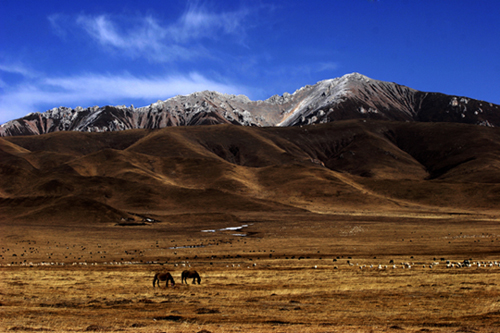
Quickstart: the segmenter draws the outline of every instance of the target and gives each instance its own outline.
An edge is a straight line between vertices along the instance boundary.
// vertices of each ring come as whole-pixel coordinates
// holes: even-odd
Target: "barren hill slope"
[[[0,219],[74,223],[93,222],[117,222],[123,219],[139,220],[147,217],[162,220],[171,215],[187,213],[216,213],[278,211],[289,212],[309,210],[315,212],[331,212],[347,210],[402,210],[427,209],[470,210],[496,210],[500,189],[500,129],[452,123],[417,123],[352,120],[311,126],[278,128],[243,127],[232,125],[173,127],[157,130],[139,130],[99,133],[61,132],[38,136],[9,137],[0,139]]]

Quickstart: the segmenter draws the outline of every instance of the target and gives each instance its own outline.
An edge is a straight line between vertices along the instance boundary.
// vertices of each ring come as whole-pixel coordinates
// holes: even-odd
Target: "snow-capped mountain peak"
[[[274,95],[264,101],[251,101],[247,96],[225,94],[213,91],[194,92],[188,95],[180,95],[142,107],[111,106],[82,108],[78,107],[74,109],[63,107],[54,108],[42,113],[32,113],[22,118],[5,123],[0,128],[0,136],[41,134],[58,131],[80,131],[93,132],[112,131],[142,128],[154,129],[172,126],[206,125],[228,123],[246,126],[289,126],[308,125],[350,119],[371,119],[409,121],[457,122],[490,126],[500,126],[500,110],[498,105],[462,97],[433,93],[422,92],[394,83],[375,80],[358,73],[351,73],[337,78],[325,80],[299,88],[291,94]]]

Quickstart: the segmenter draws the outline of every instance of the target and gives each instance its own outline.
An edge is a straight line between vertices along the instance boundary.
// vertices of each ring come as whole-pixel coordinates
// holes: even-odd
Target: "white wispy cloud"
[[[60,37],[65,38],[67,34],[67,28],[71,22],[69,21],[67,16],[60,14],[56,13],[48,16],[47,18],[54,33]]]
[[[180,59],[188,59],[197,53],[182,45],[173,43],[168,38],[166,29],[160,26],[154,18],[148,17],[137,19],[133,25],[129,29],[124,29],[112,18],[106,15],[93,16],[81,15],[76,20],[77,24],[95,41],[101,46],[113,50],[132,58],[138,58],[142,57],[157,62],[163,62],[174,61]]]
[[[169,32],[177,41],[182,42],[205,37],[215,38],[221,33],[228,35],[238,36],[240,40],[247,34],[245,32],[248,27],[247,19],[253,11],[244,7],[236,11],[228,12],[222,12],[218,13],[210,10],[205,6],[195,2],[190,4],[185,12],[177,22],[168,28]]]
[[[323,62],[319,63],[316,70],[317,72],[330,71],[334,71],[338,69],[339,68],[339,64],[336,62]]]
[[[0,63],[0,72],[5,72],[9,73],[18,74],[25,77],[35,77],[39,75],[40,74],[36,71],[25,66],[25,65],[18,63],[8,63],[4,64]]]
[[[213,90],[226,93],[238,94],[246,92],[244,88],[211,80],[198,73],[194,72],[187,75],[179,75],[147,77],[139,77],[128,74],[114,75],[87,74],[78,76],[58,77],[41,77],[37,80],[32,80],[31,83],[6,88],[5,93],[0,96],[0,124],[33,112],[40,112],[41,105],[62,106],[75,107],[79,105],[83,107],[91,106],[100,103],[99,105],[106,105],[113,101],[118,101],[126,99],[135,99],[144,101],[144,105],[152,103],[159,99],[166,99],[176,95],[183,95],[205,90]]]
[[[190,3],[184,13],[176,20],[172,22],[162,22],[157,18],[150,15],[145,15],[126,18],[108,15],[79,15],[73,20],[80,29],[100,46],[132,58],[143,58],[157,62],[167,62],[193,59],[201,56],[210,57],[210,52],[202,46],[201,40],[205,38],[214,39],[232,37],[232,41],[243,46],[248,25],[247,21],[252,11],[245,8],[229,12],[217,12],[197,3]],[[67,23],[72,21],[62,15],[56,14],[48,18],[51,25],[57,35],[64,36],[70,31],[74,31]],[[65,31],[63,26],[68,27]]]
[[[223,83],[219,83],[211,80],[198,73],[194,72],[187,75],[177,75],[166,77],[139,77],[128,74],[118,75],[108,75],[90,74],[77,77],[68,77],[46,78],[42,83],[56,90],[64,92],[64,99],[70,100],[74,100],[81,96],[91,96],[92,99],[101,100],[113,100],[123,98],[152,99],[167,96],[182,95],[204,90],[214,90],[228,92],[233,92],[239,89]]]
[[[108,54],[139,60],[145,59],[155,63],[172,63],[178,74],[169,73],[167,69],[155,70],[153,75],[132,74],[128,71],[117,74],[98,74],[94,69],[87,70],[86,74],[71,74],[64,76],[33,71],[19,63],[8,63],[0,59],[0,123],[21,117],[32,112],[42,112],[47,109],[63,105],[68,107],[116,104],[122,104],[133,99],[146,105],[157,100],[204,90],[214,90],[227,93],[246,94],[245,88],[226,83],[225,78],[215,71],[210,69],[188,70],[182,71],[178,65],[179,61],[191,60],[199,57],[208,58],[216,56],[205,47],[203,41],[223,39],[243,45],[249,18],[252,12],[244,8],[234,11],[220,11],[199,2],[188,2],[186,9],[174,20],[167,22],[156,16],[149,15],[123,16],[107,14],[93,15],[87,14],[71,15],[56,13],[47,17],[53,32],[71,47],[77,40],[80,44],[82,36]],[[11,73],[20,74],[16,80],[11,80]],[[211,72],[210,78],[202,73]]]

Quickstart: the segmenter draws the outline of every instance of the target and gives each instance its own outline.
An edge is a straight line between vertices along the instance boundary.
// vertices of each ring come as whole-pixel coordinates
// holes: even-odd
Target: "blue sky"
[[[142,106],[180,94],[211,90],[234,94],[245,94],[254,100],[265,99],[275,94],[291,93],[302,86],[357,71],[374,79],[395,82],[415,89],[465,96],[500,104],[500,0],[317,0],[297,1],[231,0],[194,1],[152,0],[61,1],[49,0],[0,0],[0,124],[33,112],[42,112],[57,106],[129,105]]]

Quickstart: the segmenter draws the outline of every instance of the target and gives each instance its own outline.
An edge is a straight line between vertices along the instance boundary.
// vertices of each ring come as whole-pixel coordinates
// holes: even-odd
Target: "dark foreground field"
[[[183,216],[177,221],[138,225],[94,224],[84,225],[30,224],[30,229],[19,223],[1,226],[0,330],[8,332],[83,332],[88,331],[119,332],[426,332],[497,332],[500,328],[500,248],[498,219],[495,215],[430,213],[375,214],[347,212],[336,215],[298,214],[288,215],[242,215],[232,222],[224,216]],[[175,287],[152,288],[152,278],[156,271],[170,271],[176,280]],[[202,275],[201,285],[181,285],[180,273],[190,266]],[[472,267],[457,268],[456,263],[470,260]]]

